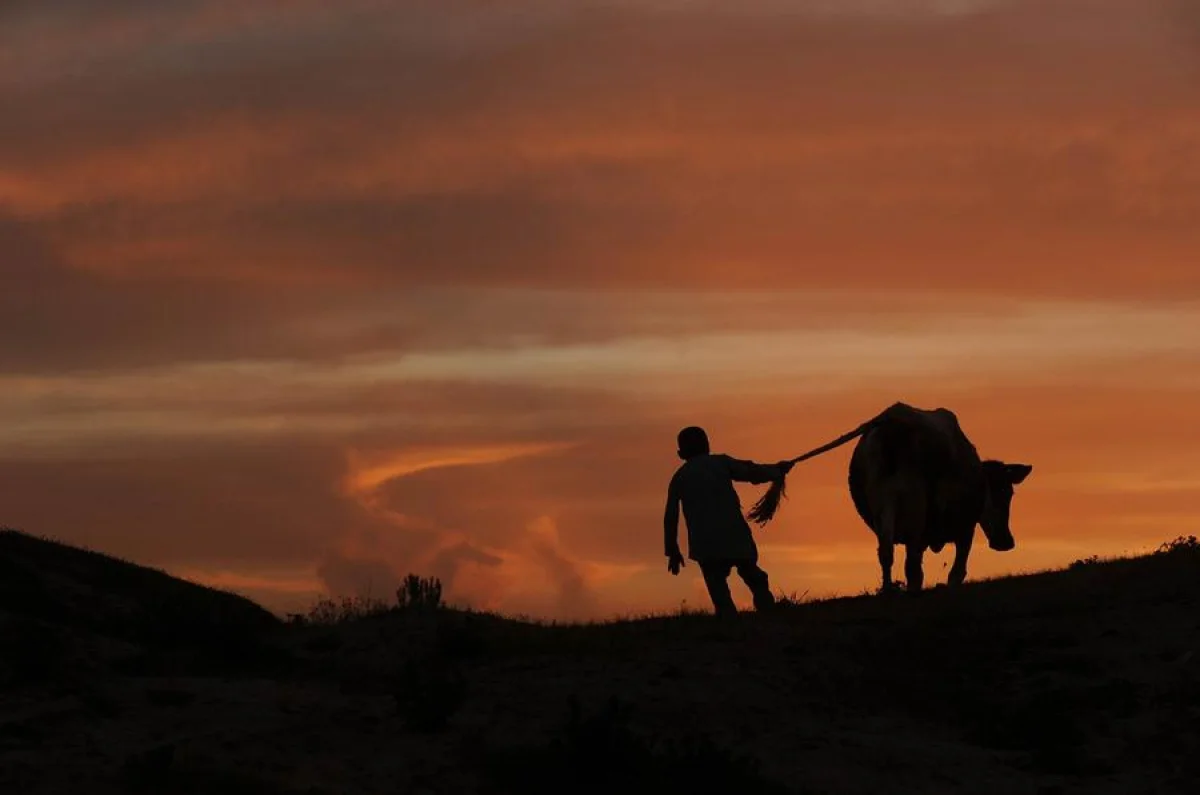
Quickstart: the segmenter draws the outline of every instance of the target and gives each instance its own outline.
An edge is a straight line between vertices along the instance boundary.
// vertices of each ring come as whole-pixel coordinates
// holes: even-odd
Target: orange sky
[[[1192,0],[707,0],[311,2],[268,0],[116,0],[102,4],[16,1],[0,7],[0,522],[94,547],[251,595],[276,610],[302,609],[320,592],[385,594],[408,571],[442,576],[451,600],[520,614],[580,618],[708,604],[694,566],[672,579],[661,556],[661,514],[679,426],[703,423],[720,451],[771,462],[840,435],[895,400],[952,408],[983,454],[1035,465],[1014,501],[1014,552],[974,551],[974,577],[1065,564],[1079,557],[1141,550],[1200,526],[1200,179],[1200,11]],[[878,582],[872,537],[855,515],[845,487],[849,447],[795,469],[781,516],[758,536],[776,589],[814,594],[857,592]],[[942,582],[950,550],[926,563],[929,578]]]

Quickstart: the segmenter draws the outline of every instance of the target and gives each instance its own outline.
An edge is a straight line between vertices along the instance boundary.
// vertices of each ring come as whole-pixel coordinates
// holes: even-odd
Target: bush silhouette
[[[334,625],[385,614],[394,611],[414,611],[436,610],[442,607],[442,584],[437,577],[424,578],[410,573],[396,591],[396,603],[391,606],[383,600],[364,595],[342,597],[338,599],[327,597],[318,600],[306,614],[289,614],[289,625],[315,624],[320,625]]]
[[[442,593],[442,584],[438,578],[423,578],[410,573],[396,593],[397,599],[397,605],[399,609],[425,609],[432,610],[441,607]]]
[[[1187,536],[1179,536],[1172,540],[1164,543],[1160,545],[1157,551],[1158,554],[1195,554],[1200,552],[1200,542],[1194,534]]]
[[[338,600],[324,598],[317,601],[304,617],[302,621],[292,620],[293,624],[304,623],[323,625],[334,625],[385,613],[390,609],[386,602],[366,596],[345,597]]]

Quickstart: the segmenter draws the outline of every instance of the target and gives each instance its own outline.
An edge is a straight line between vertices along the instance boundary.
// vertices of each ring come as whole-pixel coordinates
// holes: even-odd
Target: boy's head
[[[680,431],[677,438],[678,446],[678,455],[681,459],[686,460],[699,455],[707,455],[710,451],[709,441],[706,433],[701,427],[691,426]]]

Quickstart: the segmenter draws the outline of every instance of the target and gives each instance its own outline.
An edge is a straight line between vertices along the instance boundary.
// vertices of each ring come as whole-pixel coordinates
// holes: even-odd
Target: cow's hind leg
[[[923,587],[923,556],[926,544],[926,531],[927,509],[925,491],[920,488],[910,488],[904,490],[898,506],[896,529],[906,548],[905,565],[906,591],[911,594],[920,593]]]
[[[894,561],[894,525],[896,512],[894,504],[888,503],[881,512],[875,530],[878,542],[877,553],[880,566],[882,583],[881,590],[886,593],[895,588],[892,578],[892,569]]]

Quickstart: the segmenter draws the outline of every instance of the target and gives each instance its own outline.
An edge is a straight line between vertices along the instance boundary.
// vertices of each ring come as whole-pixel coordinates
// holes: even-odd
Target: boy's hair
[[[677,438],[679,458],[686,459],[699,455],[704,455],[710,452],[709,440],[706,433],[701,427],[691,426],[680,431]]]

